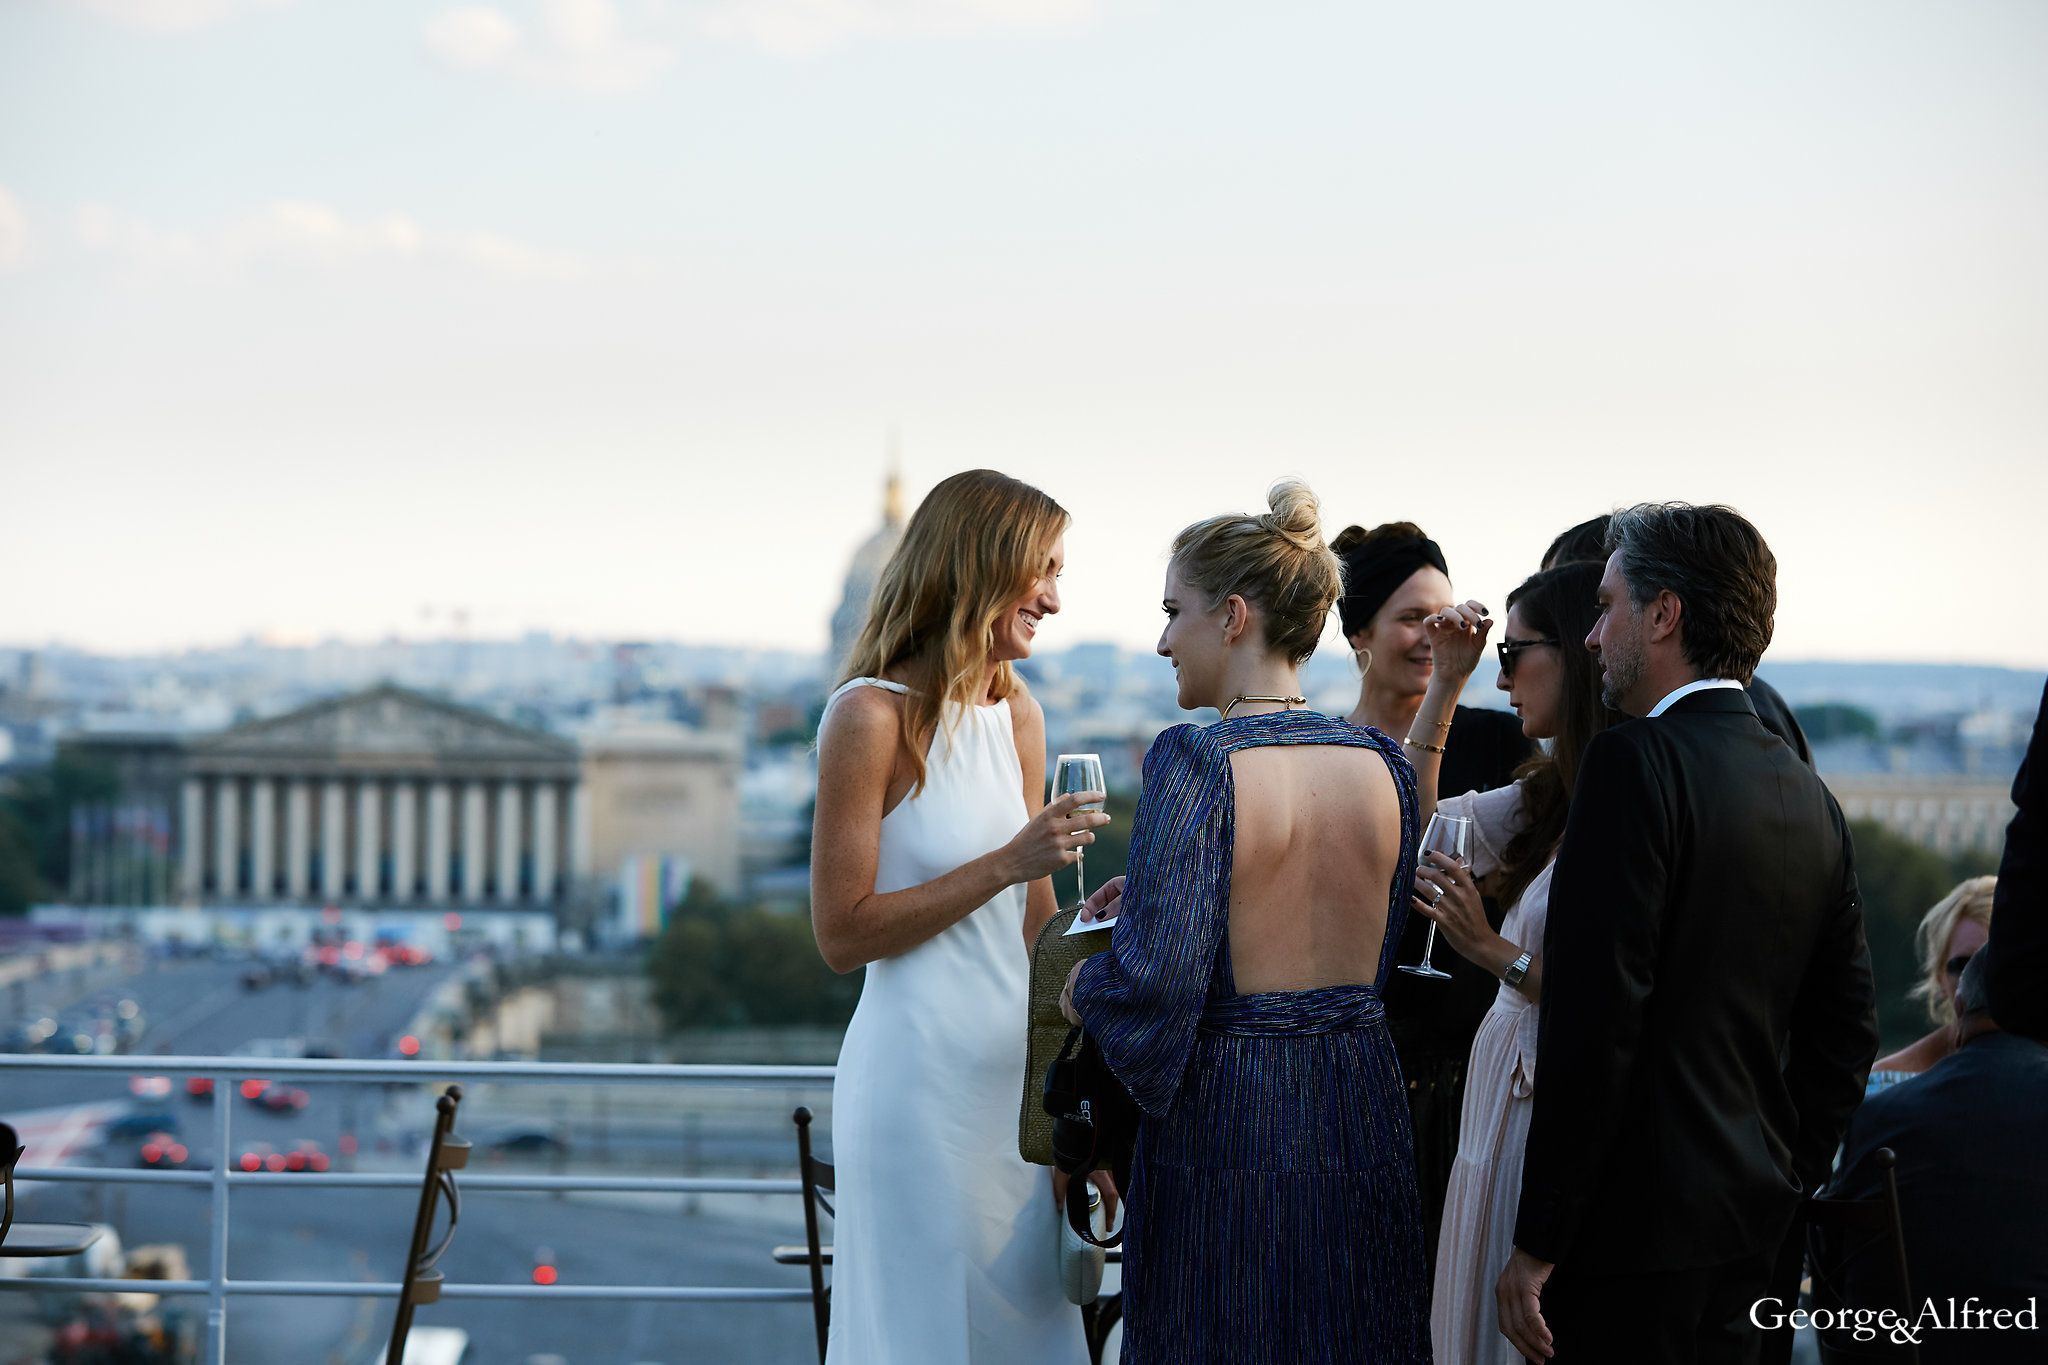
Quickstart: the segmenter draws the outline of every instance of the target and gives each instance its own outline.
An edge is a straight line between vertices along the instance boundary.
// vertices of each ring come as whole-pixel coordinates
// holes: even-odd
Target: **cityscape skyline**
[[[2027,59],[2048,40],[2048,10],[1973,0],[1951,6],[1739,3],[1689,11],[1581,1],[1539,13],[1497,2],[1455,11],[1303,3],[1276,19],[1227,6],[1033,0],[962,4],[526,0],[419,6],[223,0],[52,0],[0,9],[0,576],[22,585],[0,609],[0,641],[127,652],[260,638],[369,640],[466,629],[817,649],[847,560],[876,523],[888,428],[899,424],[909,503],[953,470],[990,465],[1042,486],[1073,511],[1066,610],[1042,642],[1150,644],[1166,543],[1197,517],[1259,506],[1270,481],[1294,473],[1322,494],[1330,526],[1413,518],[1444,544],[1460,591],[1498,605],[1559,529],[1620,502],[1729,501],[1756,521],[1781,558],[1778,657],[2048,663],[2048,617],[2022,610],[1984,632],[1981,603],[2037,600],[2045,583],[2030,518],[2048,499],[2048,416],[2035,381],[2048,346],[2048,93]]]

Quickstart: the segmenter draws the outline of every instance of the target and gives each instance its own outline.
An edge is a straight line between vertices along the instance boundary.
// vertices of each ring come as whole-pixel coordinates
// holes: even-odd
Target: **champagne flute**
[[[1418,851],[1418,866],[1423,854],[1434,851],[1462,861],[1466,856],[1470,819],[1434,813],[1430,818]],[[1449,980],[1450,974],[1434,967],[1431,960],[1438,925],[1431,919],[1422,960],[1419,964],[1398,964],[1400,971],[1427,978]]]
[[[1051,781],[1051,799],[1079,792],[1107,792],[1100,757],[1094,754],[1061,754],[1056,758]],[[1084,861],[1085,849],[1077,847],[1075,864],[1081,901],[1086,901]],[[1076,809],[1087,811],[1102,811],[1105,802],[1095,802]]]

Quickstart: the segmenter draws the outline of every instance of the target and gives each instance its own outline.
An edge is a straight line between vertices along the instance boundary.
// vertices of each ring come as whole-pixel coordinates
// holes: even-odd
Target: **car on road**
[[[139,1045],[148,1030],[148,1019],[138,1002],[130,997],[101,996],[88,1003],[84,1008],[84,1013],[112,1030],[118,1051],[127,1051]]]
[[[0,1036],[0,1051],[12,1053],[27,1053],[43,1051],[48,1040],[54,1036],[58,1028],[58,1020],[53,1013],[33,1009],[27,1016],[10,1024]]]
[[[321,1144],[311,1139],[301,1139],[285,1152],[286,1170],[294,1172],[326,1172],[330,1167],[331,1161]]]
[[[110,1055],[118,1051],[118,1041],[111,1018],[92,1014],[71,1013],[60,1017],[55,1030],[43,1043],[43,1051],[60,1055]]]
[[[138,1148],[137,1159],[138,1165],[150,1169],[184,1169],[189,1156],[188,1148],[170,1132],[157,1132],[147,1135]]]
[[[131,1093],[141,1100],[160,1100],[168,1098],[173,1092],[172,1080],[165,1076],[137,1075],[130,1078],[129,1087]]]
[[[267,1142],[245,1144],[236,1163],[242,1171],[253,1173],[325,1172],[330,1168],[331,1160],[319,1142],[304,1138],[286,1149]]]
[[[570,1149],[567,1140],[547,1128],[524,1126],[494,1130],[475,1140],[474,1149],[493,1161],[566,1159]]]
[[[252,1078],[241,1083],[240,1092],[243,1098],[262,1111],[273,1114],[290,1114],[303,1111],[309,1102],[308,1093],[303,1089]]]
[[[241,1171],[253,1173],[264,1171],[281,1173],[287,1170],[287,1157],[271,1143],[252,1143],[244,1145],[237,1163]]]
[[[109,1141],[139,1138],[143,1139],[168,1133],[175,1134],[180,1125],[175,1113],[157,1104],[143,1103],[126,1113],[109,1120],[104,1129],[104,1137]]]

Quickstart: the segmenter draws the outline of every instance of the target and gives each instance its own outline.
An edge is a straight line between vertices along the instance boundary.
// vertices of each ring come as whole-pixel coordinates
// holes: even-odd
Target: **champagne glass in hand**
[[[1418,851],[1418,859],[1431,850],[1461,861],[1465,859],[1470,821],[1462,817],[1452,817],[1437,813],[1431,815]],[[1438,925],[1433,920],[1429,927],[1422,961],[1417,964],[1398,964],[1401,971],[1426,978],[1449,980],[1450,974],[1433,967],[1431,959]]]
[[[1099,756],[1094,754],[1061,754],[1056,759],[1051,780],[1051,799],[1079,792],[1107,792]],[[1085,850],[1077,847],[1074,851],[1080,898],[1085,902],[1086,896],[1084,862]],[[1091,803],[1077,808],[1084,811],[1102,811],[1105,803]]]

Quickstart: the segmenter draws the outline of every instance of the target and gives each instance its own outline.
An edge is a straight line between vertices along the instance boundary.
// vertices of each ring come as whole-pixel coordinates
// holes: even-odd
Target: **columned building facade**
[[[313,903],[392,907],[554,907],[591,872],[589,822],[578,748],[573,742],[400,687],[387,685],[237,727],[188,744],[180,794],[178,892],[185,903]]]

